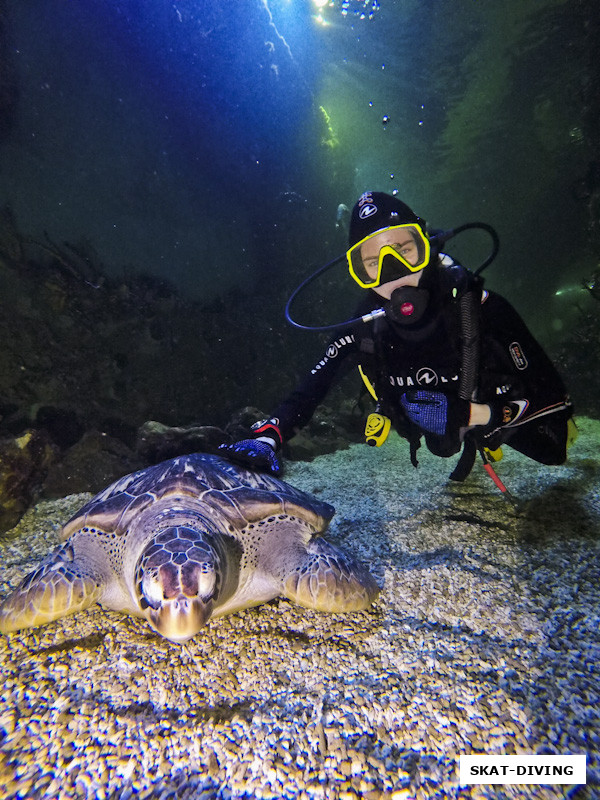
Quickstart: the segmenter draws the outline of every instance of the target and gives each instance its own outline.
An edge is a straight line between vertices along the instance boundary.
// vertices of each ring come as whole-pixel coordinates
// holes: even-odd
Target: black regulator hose
[[[475,391],[479,366],[480,343],[479,312],[481,301],[481,294],[472,290],[464,293],[459,299],[459,316],[461,331],[461,369],[458,393],[460,398],[466,400],[471,400]],[[473,274],[477,278],[497,256],[499,249],[499,239],[495,230],[491,225],[481,222],[473,222],[464,224],[448,231],[436,232],[433,237],[440,249],[446,241],[464,231],[472,229],[481,229],[487,232],[492,238],[492,249],[490,253]]]
[[[320,326],[311,326],[301,324],[292,319],[290,311],[292,305],[296,298],[308,285],[321,276],[324,272],[346,259],[345,253],[333,259],[307,277],[294,291],[290,296],[285,307],[285,316],[288,323],[294,327],[304,330],[316,332],[334,330],[352,326],[360,322],[368,322],[386,314],[383,307],[363,316],[357,317],[338,323]],[[431,243],[440,251],[444,244],[450,239],[464,231],[472,229],[481,229],[487,232],[492,238],[492,249],[489,255],[479,266],[473,274],[478,277],[496,257],[499,250],[499,239],[495,230],[491,225],[481,222],[470,222],[446,231],[435,231],[430,237]]]
[[[492,249],[490,253],[486,258],[473,273],[476,276],[480,275],[492,262],[496,257],[499,251],[499,238],[495,229],[490,225],[486,223],[477,221],[464,224],[447,231],[435,231],[434,235],[429,238],[436,242],[440,250],[447,241],[462,232],[472,229],[481,229],[488,233],[492,240]]]
[[[479,368],[480,344],[480,321],[481,291],[477,292],[471,290],[464,293],[459,300],[459,314],[461,337],[461,366],[458,393],[459,397],[464,400],[472,400],[477,384],[477,379]]]
[[[324,331],[333,330],[345,327],[349,327],[360,322],[366,322],[378,316],[382,316],[384,312],[380,313],[375,312],[338,323],[321,326],[311,326],[303,325],[293,320],[290,313],[290,309],[292,304],[296,298],[303,290],[307,286],[323,274],[327,270],[335,266],[346,258],[346,254],[344,253],[329,262],[315,271],[298,286],[291,295],[288,300],[285,307],[285,317],[289,324],[299,329],[317,332]]]

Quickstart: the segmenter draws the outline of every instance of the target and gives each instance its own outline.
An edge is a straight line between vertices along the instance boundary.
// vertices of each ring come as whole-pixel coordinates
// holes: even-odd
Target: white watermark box
[[[460,785],[473,784],[586,784],[586,755],[460,755]]]

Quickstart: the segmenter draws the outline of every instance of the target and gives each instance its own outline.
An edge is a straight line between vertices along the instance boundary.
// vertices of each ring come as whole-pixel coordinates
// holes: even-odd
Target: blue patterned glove
[[[457,398],[449,397],[442,393],[422,390],[414,390],[401,395],[400,402],[408,418],[421,429],[437,436],[458,436],[460,427],[467,427],[470,413],[470,402]]]
[[[274,474],[278,474],[281,470],[281,465],[272,446],[264,441],[253,439],[244,439],[231,444],[223,444],[219,446],[218,450],[227,458],[243,466],[256,470],[263,470],[269,471]]]

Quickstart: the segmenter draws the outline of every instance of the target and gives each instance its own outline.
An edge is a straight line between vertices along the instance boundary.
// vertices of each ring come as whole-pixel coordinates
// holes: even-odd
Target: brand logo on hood
[[[365,219],[371,216],[377,212],[377,207],[373,204],[367,203],[362,206],[359,211],[359,219]]]

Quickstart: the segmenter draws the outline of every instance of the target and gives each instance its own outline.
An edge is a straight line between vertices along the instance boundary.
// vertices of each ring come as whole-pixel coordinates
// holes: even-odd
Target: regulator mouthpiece
[[[386,309],[386,316],[393,322],[402,325],[411,325],[419,321],[423,316],[427,308],[431,294],[426,290],[411,286],[404,286],[394,290]]]

